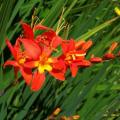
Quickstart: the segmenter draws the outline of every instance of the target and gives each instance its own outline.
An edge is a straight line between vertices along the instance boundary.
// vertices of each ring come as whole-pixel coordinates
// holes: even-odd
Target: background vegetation
[[[56,119],[60,120],[59,119],[60,116],[72,116],[78,114],[81,120],[120,120],[120,61],[118,58],[114,60],[104,62],[85,69],[80,69],[78,74],[75,78],[71,78],[68,72],[66,81],[62,82],[55,80],[52,76],[47,76],[46,82],[42,89],[37,92],[33,92],[25,85],[24,80],[20,79],[19,83],[14,83],[14,73],[12,67],[8,67],[4,70],[2,66],[7,59],[11,59],[11,55],[5,43],[5,38],[8,37],[13,44],[16,39],[21,33],[21,29],[20,22],[21,20],[30,24],[31,22],[31,18],[34,12],[34,10],[39,22],[43,19],[43,24],[50,27],[56,29],[57,24],[62,11],[64,10],[63,17],[65,20],[65,25],[67,26],[64,30],[60,32],[60,36],[61,36],[65,39],[73,38],[77,40],[84,39],[93,39],[94,44],[87,55],[88,59],[93,52],[97,56],[102,56],[113,41],[120,41],[120,20],[117,16],[114,11],[114,7],[120,5],[120,1],[114,0],[0,0],[0,64],[1,62],[0,69],[0,120],[43,120],[50,116],[53,111],[59,106],[62,110]],[[115,52],[119,51],[119,47]]]

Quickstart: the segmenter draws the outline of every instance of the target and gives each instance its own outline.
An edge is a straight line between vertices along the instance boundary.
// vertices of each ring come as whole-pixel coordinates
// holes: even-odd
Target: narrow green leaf
[[[85,40],[89,38],[96,33],[104,28],[108,26],[113,22],[117,20],[119,17],[116,17],[112,19],[107,21],[104,23],[88,31],[88,32],[77,38],[77,40],[84,39]]]

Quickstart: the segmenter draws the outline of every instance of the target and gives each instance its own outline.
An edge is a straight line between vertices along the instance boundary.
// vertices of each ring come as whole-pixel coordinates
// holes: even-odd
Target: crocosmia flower
[[[22,74],[22,75],[24,78],[26,83],[29,85],[32,79],[32,71],[29,69],[25,67],[24,68],[24,63],[28,60],[30,59],[25,52],[23,52],[20,50],[19,39],[17,39],[16,43],[13,47],[11,44],[7,38],[6,43],[12,54],[14,58],[14,60],[9,60],[5,62],[4,66],[9,66],[7,65],[11,66],[10,65],[14,66],[15,76],[17,76],[18,69],[19,70],[20,70]]]
[[[23,44],[26,51],[30,56],[31,53],[31,57],[34,59],[30,61],[25,63],[24,66],[30,69],[36,69],[33,74],[33,77],[31,85],[32,90],[37,91],[35,90],[39,90],[42,86],[44,82],[45,78],[45,71],[49,72],[52,75],[57,79],[62,80],[66,79],[64,77],[64,67],[62,63],[55,58],[50,56],[49,49],[46,48],[48,47],[41,47],[37,44],[36,43],[35,41],[27,39],[21,39],[21,41]],[[53,64],[59,64],[56,66]],[[60,66],[62,66],[57,68],[58,65]],[[40,51],[41,52],[36,52],[36,51]],[[32,50],[32,54],[31,52]],[[34,57],[35,55],[35,59]]]
[[[83,50],[76,50],[76,47],[75,42],[72,38],[71,40],[63,42],[62,45],[63,55],[60,56],[60,59],[64,59],[64,61],[66,65],[67,68],[69,66],[73,77],[75,77],[77,73],[78,69],[78,66],[85,67],[85,66],[89,66],[90,64],[90,62],[86,60],[85,59],[86,52]]]

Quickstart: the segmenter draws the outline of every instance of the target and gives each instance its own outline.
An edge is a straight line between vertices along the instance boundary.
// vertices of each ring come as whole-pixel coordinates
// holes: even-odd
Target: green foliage
[[[21,30],[20,24],[19,24],[21,20],[26,22],[31,23],[31,18],[34,10],[36,9],[36,14],[39,18],[39,22],[44,18],[43,24],[51,27],[56,28],[61,12],[64,10],[63,16],[66,22],[65,24],[70,26],[60,32],[60,35],[69,38],[75,38],[76,40],[83,39],[93,39],[94,44],[87,56],[89,58],[92,52],[97,56],[102,56],[105,52],[109,45],[114,41],[120,41],[120,20],[114,12],[114,7],[119,6],[120,2],[113,0],[40,0],[17,0],[19,1],[11,0],[2,0],[0,6],[0,58],[1,56],[0,64],[1,62],[0,71],[0,120],[12,119],[13,120],[41,120],[45,119],[53,112],[55,108],[60,107],[62,110],[57,119],[62,115],[69,116],[75,115],[77,114],[81,116],[80,119],[83,120],[112,120],[120,118],[120,61],[117,57],[115,60],[109,61],[95,65],[89,68],[84,69],[80,69],[78,74],[75,78],[71,78],[69,72],[66,77],[66,81],[62,82],[55,80],[52,76],[47,76],[46,82],[42,89],[37,92],[32,92],[25,84],[23,79],[19,83],[15,83],[14,77],[14,73],[12,68],[3,68],[4,61],[11,58],[8,51],[6,47],[5,40],[7,36],[14,44],[16,38],[18,37]]]

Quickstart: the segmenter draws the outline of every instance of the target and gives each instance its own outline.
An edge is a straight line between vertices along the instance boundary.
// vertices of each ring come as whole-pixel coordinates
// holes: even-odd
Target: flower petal
[[[9,66],[11,66],[18,67],[18,63],[15,61],[9,60],[4,63],[4,67]]]
[[[34,25],[34,30],[48,30],[52,28],[49,28],[40,24],[39,24],[35,26]]]
[[[31,58],[36,59],[40,56],[41,52],[41,49],[38,44],[34,41],[30,39],[21,39],[21,41],[23,44],[25,48],[26,52]]]
[[[26,68],[22,67],[21,66],[20,70],[23,77],[27,85],[30,85],[32,78],[32,73],[31,69]]]
[[[65,76],[64,75],[66,71],[66,67],[64,62],[62,61],[64,60],[59,60],[53,64],[53,68],[51,72],[48,72],[57,79],[59,80],[63,80],[61,81],[65,80]]]
[[[17,55],[21,52],[20,39],[22,38],[18,37],[16,40],[14,47],[15,52],[16,50]]]
[[[31,86],[31,89],[34,91],[38,91],[43,85],[45,81],[45,75],[44,74],[40,74],[37,70],[34,74]]]
[[[62,39],[58,36],[55,36],[52,40],[52,45],[51,43],[52,48],[56,48],[58,46],[62,43]]]
[[[78,71],[78,69],[77,65],[73,63],[73,64],[70,65],[70,69],[72,73],[72,77],[75,77]]]
[[[53,69],[60,70],[61,72],[65,72],[66,68],[65,64],[63,60],[53,60],[55,61],[52,66],[53,66]]]
[[[32,61],[24,63],[24,67],[29,68],[35,68],[36,66],[37,61]]]
[[[87,60],[82,60],[77,63],[80,67],[87,67],[91,66],[91,62]]]
[[[64,73],[55,69],[54,69],[50,72],[49,73],[57,79],[62,81],[66,80],[65,79]]]
[[[6,43],[12,54],[15,59],[17,59],[17,54],[14,48],[11,44],[9,40],[7,39],[6,38]]]
[[[45,36],[45,39],[51,42],[54,36],[55,38],[56,34],[55,31],[51,30],[50,30],[46,32],[45,32],[41,35],[44,39]]]
[[[42,55],[46,55],[44,56],[49,57],[51,54],[53,50],[49,47],[45,46],[42,48]]]
[[[62,43],[62,48],[63,54],[67,54],[69,51],[73,51],[75,48],[75,44],[74,40],[68,40],[70,41],[66,41]]]
[[[32,28],[27,24],[22,22],[21,23],[22,27],[24,31],[24,38],[33,39],[34,39],[34,36]]]

